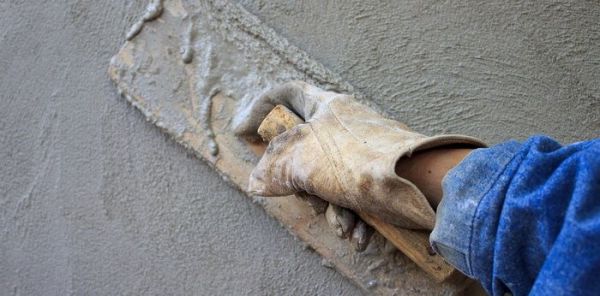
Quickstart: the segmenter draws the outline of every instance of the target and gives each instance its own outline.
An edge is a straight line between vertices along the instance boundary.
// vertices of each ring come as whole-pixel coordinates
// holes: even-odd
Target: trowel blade
[[[237,110],[251,99],[280,83],[296,79],[303,80],[326,89],[355,94],[359,100],[363,97],[349,84],[282,38],[238,5],[225,1],[163,1],[152,0],[144,14],[127,35],[127,41],[110,63],[109,74],[117,86],[120,94],[136,107],[152,122],[217,170],[226,181],[243,191],[247,188],[248,175],[259,158],[252,146],[232,134],[231,127]],[[253,198],[292,233],[321,255],[338,270],[366,291],[376,294],[391,294],[401,291],[404,295],[439,294],[450,294],[458,289],[455,285],[435,283],[411,261],[397,252],[385,252],[385,240],[377,234],[366,252],[356,253],[351,244],[336,237],[327,226],[324,216],[315,216],[307,204],[293,197],[272,199]]]

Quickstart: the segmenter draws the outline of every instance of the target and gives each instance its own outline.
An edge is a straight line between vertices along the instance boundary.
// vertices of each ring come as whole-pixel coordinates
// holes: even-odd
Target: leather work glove
[[[305,122],[274,138],[269,144],[265,153],[250,176],[249,191],[262,196],[282,196],[302,192],[314,195],[336,205],[376,216],[389,223],[405,228],[431,230],[434,225],[435,213],[425,197],[415,185],[395,173],[396,163],[416,151],[449,145],[459,145],[483,147],[483,143],[475,138],[458,135],[445,135],[430,137],[411,131],[403,124],[383,117],[368,107],[357,102],[353,96],[324,90],[302,82],[294,81],[282,85],[253,100],[240,114],[240,121],[234,123],[236,134],[255,138],[257,129],[264,118],[276,105],[282,104],[303,118]]]

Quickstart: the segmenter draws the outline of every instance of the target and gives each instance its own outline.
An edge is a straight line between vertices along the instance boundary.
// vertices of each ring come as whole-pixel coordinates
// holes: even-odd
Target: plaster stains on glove
[[[404,124],[387,119],[355,100],[352,96],[323,90],[302,82],[289,82],[266,93],[242,108],[234,122],[235,131],[240,135],[248,137],[257,136],[256,132],[264,117],[278,104],[284,105],[303,118],[305,122],[276,137],[270,142],[266,152],[252,173],[249,182],[251,191],[262,196],[279,196],[302,192],[312,194],[338,206],[373,215],[391,224],[406,228],[432,230],[434,223],[435,213],[421,191],[414,184],[396,175],[395,168],[398,160],[417,151],[446,145],[461,144],[477,147],[482,146],[481,142],[470,137],[449,135],[445,136],[429,137],[408,130]]]
[[[335,231],[336,235],[341,238],[345,238],[349,236],[354,228],[356,220],[355,214],[348,210],[344,208],[331,204],[330,204],[325,213],[326,219],[331,228]]]
[[[366,249],[375,230],[358,217],[355,213],[348,209],[331,204],[329,204],[325,213],[326,220],[331,228],[339,238],[348,238],[357,252],[361,252]]]
[[[282,134],[274,138],[269,144],[261,159],[251,174],[249,181],[249,186],[248,191],[254,194],[264,196],[280,196],[291,195],[297,192],[304,192],[315,195],[308,181],[308,177],[304,175],[310,171],[303,169],[304,164],[287,156],[296,155],[300,158],[305,156],[310,157],[310,150],[305,153],[305,149],[311,149],[307,145],[305,138],[310,135],[310,127],[306,124],[301,124]]]
[[[354,247],[356,251],[360,252],[364,251],[367,247],[374,232],[373,228],[360,219],[358,219],[353,230],[351,240]]]
[[[321,89],[300,81],[292,81],[279,86],[271,90],[251,101],[248,105],[242,106],[237,112],[238,115],[234,118],[232,123],[236,134],[250,140],[260,141],[260,137],[258,136],[257,131],[262,122],[270,111],[277,105],[282,105],[293,111],[305,121],[309,121],[322,103],[334,96],[339,94],[332,92],[327,92]]]
[[[315,214],[324,214],[329,204],[328,202],[314,195],[311,195],[305,192],[298,192],[297,191],[296,196],[308,203],[309,205],[313,210]]]

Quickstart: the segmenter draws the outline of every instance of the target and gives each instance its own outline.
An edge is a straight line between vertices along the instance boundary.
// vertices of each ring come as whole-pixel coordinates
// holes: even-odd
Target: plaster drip
[[[192,62],[193,58],[192,38],[193,30],[193,21],[191,17],[189,17],[189,21],[183,34],[182,40],[182,44],[180,52],[183,63],[188,64]]]
[[[126,40],[129,41],[138,35],[142,30],[144,26],[145,22],[149,22],[154,20],[159,17],[162,13],[163,9],[163,0],[150,0],[146,7],[145,12],[141,19],[134,23],[126,35]]]
[[[208,148],[211,155],[214,156],[218,155],[219,150],[218,149],[218,145],[215,140],[215,134],[212,128],[211,123],[211,116],[212,102],[214,97],[220,92],[220,88],[213,88],[210,93],[208,97],[203,100],[200,111],[200,118],[202,118],[202,123],[203,127],[207,140]]]

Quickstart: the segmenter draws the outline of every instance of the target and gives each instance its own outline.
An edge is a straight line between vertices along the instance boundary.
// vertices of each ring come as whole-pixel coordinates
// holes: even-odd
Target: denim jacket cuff
[[[442,182],[443,198],[437,209],[435,226],[430,236],[430,242],[434,250],[443,257],[449,263],[468,276],[474,277],[471,258],[477,258],[476,254],[471,254],[473,233],[477,233],[476,227],[481,223],[476,223],[477,219],[497,219],[497,217],[485,217],[485,211],[480,213],[478,206],[504,169],[513,157],[519,146],[518,142],[510,142],[491,148],[483,148],[474,150],[454,168],[447,173]],[[494,237],[490,237],[488,242],[493,245]]]

